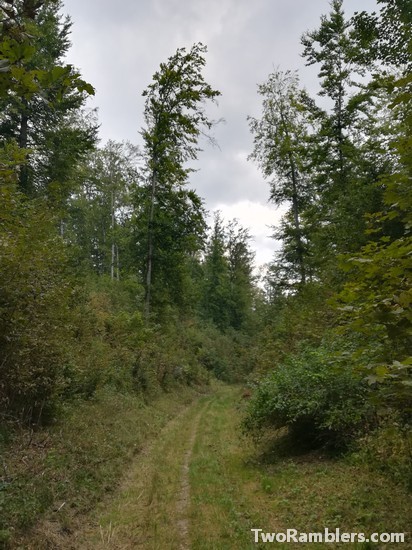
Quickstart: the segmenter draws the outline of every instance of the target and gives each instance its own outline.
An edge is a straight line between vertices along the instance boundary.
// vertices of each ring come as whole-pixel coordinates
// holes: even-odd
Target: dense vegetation
[[[112,142],[99,146],[97,113],[86,110],[86,98],[95,91],[63,57],[69,46],[70,20],[60,16],[60,1],[0,0],[0,446],[6,446],[20,427],[52,424],[71,402],[85,401],[108,389],[126,396],[142,395],[146,401],[179,385],[207,385],[212,375],[231,383],[249,378],[254,389],[243,427],[256,436],[266,427],[289,428],[292,437],[341,449],[356,444],[370,461],[405,483],[410,475],[411,457],[410,433],[412,393],[411,323],[412,72],[411,10],[407,0],[379,0],[379,14],[360,13],[346,20],[340,0],[332,0],[330,14],[322,17],[319,28],[302,36],[303,55],[308,65],[318,65],[321,102],[307,95],[296,73],[276,71],[257,89],[262,99],[262,117],[248,119],[255,143],[251,156],[270,183],[270,200],[290,207],[275,235],[283,247],[268,268],[263,289],[256,285],[249,233],[236,220],[225,224],[217,212],[212,227],[208,229],[203,201],[190,186],[191,163],[199,157],[199,137],[213,126],[205,106],[221,95],[203,77],[206,47],[195,43],[190,50],[180,49],[161,65],[143,94],[146,100],[141,145]]]
[[[44,423],[62,401],[77,395],[89,397],[107,383],[123,390],[149,392],[180,382],[204,382],[212,372],[227,379],[237,379],[244,369],[232,353],[234,339],[228,332],[246,327],[252,302],[252,257],[247,233],[234,222],[227,227],[217,220],[215,232],[208,237],[203,200],[188,187],[190,171],[185,161],[197,159],[199,134],[212,126],[204,111],[206,101],[220,94],[203,80],[205,46],[196,43],[189,52],[182,48],[162,65],[143,95],[146,101],[142,148],[126,143],[111,142],[98,147],[96,114],[85,109],[86,98],[94,91],[63,58],[69,46],[70,21],[59,14],[59,1],[1,3],[1,178],[1,293],[0,312],[1,418],[7,422]]]
[[[251,156],[270,183],[271,198],[276,204],[287,203],[289,209],[275,235],[282,241],[282,249],[268,268],[262,335],[258,344],[261,354],[257,366],[260,380],[244,424],[247,430],[254,432],[267,426],[290,427],[291,433],[317,444],[347,446],[363,437],[363,451],[370,444],[377,463],[411,484],[411,445],[410,432],[412,395],[411,320],[411,181],[412,67],[411,10],[408,2],[379,0],[379,14],[357,13],[349,20],[345,17],[341,0],[332,0],[330,13],[322,17],[319,28],[302,36],[303,56],[307,64],[317,66],[321,101],[311,98],[302,86],[296,73],[276,71],[258,89],[262,99],[262,116],[249,119],[255,145]]]

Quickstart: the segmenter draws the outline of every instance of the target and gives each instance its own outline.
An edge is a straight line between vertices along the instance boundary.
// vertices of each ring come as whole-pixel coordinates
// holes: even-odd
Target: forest
[[[86,105],[95,88],[66,60],[72,23],[63,13],[61,0],[0,0],[0,457],[0,544],[7,548],[129,548],[141,546],[68,545],[39,538],[31,530],[52,511],[61,528],[71,530],[69,519],[57,520],[58,513],[79,516],[97,505],[117,483],[144,443],[136,443],[137,424],[146,426],[140,441],[155,440],[164,425],[204,396],[238,392],[231,427],[248,448],[270,444],[281,434],[294,453],[324,453],[338,463],[355,460],[392,493],[406,494],[400,516],[408,518],[412,483],[412,340],[411,336],[412,200],[412,12],[411,0],[379,0],[377,13],[360,11],[347,18],[342,0],[332,0],[316,29],[304,32],[300,41],[303,60],[317,70],[320,97],[310,97],[297,71],[275,69],[257,88],[261,109],[260,117],[247,117],[253,143],[249,158],[267,182],[268,199],[286,211],[272,236],[282,244],[261,276],[257,274],[250,230],[235,219],[228,222],[216,211],[210,227],[204,201],[191,186],[191,176],[201,153],[200,139],[214,128],[207,106],[217,102],[221,93],[204,79],[208,47],[202,43],[180,48],[161,64],[144,91],[144,123],[137,143],[99,140],[99,114]],[[223,540],[204,546],[192,535],[191,546],[157,544],[146,548],[249,548],[242,541],[233,546]],[[210,407],[210,418],[227,418]],[[272,487],[267,474],[264,487]],[[398,528],[407,531],[407,520]]]

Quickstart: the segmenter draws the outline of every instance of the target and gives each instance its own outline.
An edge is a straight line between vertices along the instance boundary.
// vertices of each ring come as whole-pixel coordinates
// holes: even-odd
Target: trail
[[[112,549],[121,550],[253,550],[267,547],[264,542],[255,542],[251,529],[261,529],[266,532],[285,532],[290,528],[305,532],[322,532],[325,527],[350,532],[408,532],[411,497],[366,468],[316,454],[296,455],[285,454],[280,438],[258,448],[240,436],[239,423],[244,405],[239,387],[218,386],[214,394],[202,397],[169,422],[160,432],[156,440],[135,458],[118,489],[104,500],[87,517],[80,518],[77,532],[53,540],[52,544],[32,547],[41,550],[48,548],[78,550]],[[303,544],[276,544],[276,549],[301,549]],[[312,550],[323,549],[323,544],[309,544]],[[408,549],[412,547],[409,539],[401,548]],[[341,548],[339,544],[329,548]]]
[[[189,473],[193,450],[199,425],[200,419],[202,415],[207,407],[205,407],[197,416],[192,430],[188,444],[188,448],[185,454],[182,468],[181,487],[180,494],[177,503],[178,522],[178,526],[181,537],[180,550],[190,550],[189,523],[188,512],[189,514],[190,496],[190,484]]]
[[[189,550],[191,546],[190,535],[190,504],[191,498],[189,474],[191,459],[200,421],[214,399],[213,395],[202,398],[168,423],[160,433],[154,444],[147,448],[137,457],[118,490],[108,501],[101,504],[90,519],[75,535],[69,546],[68,542],[60,547],[86,550],[91,550],[96,548],[129,550],[138,548],[150,550],[171,549]]]

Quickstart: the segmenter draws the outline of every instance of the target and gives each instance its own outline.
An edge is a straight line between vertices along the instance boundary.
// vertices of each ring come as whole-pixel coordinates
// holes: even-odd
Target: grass
[[[165,396],[148,406],[133,398],[120,398],[109,394],[71,413],[64,423],[50,435],[51,443],[45,442],[42,460],[34,461],[32,486],[26,479],[27,510],[32,509],[31,500],[49,502],[45,519],[19,543],[24,549],[71,548],[82,550],[101,548],[159,550],[186,548],[193,550],[243,550],[263,548],[264,543],[255,543],[251,529],[260,528],[265,532],[283,532],[292,528],[302,532],[333,530],[338,527],[344,532],[408,532],[412,508],[410,495],[400,486],[362,464],[313,452],[298,452],[289,446],[285,437],[278,433],[257,445],[239,435],[239,425],[244,410],[239,388],[215,384],[213,393],[194,399],[193,391],[183,389],[177,394]],[[394,548],[386,546],[343,544],[341,548],[374,549]],[[278,544],[277,549],[301,548],[302,544]],[[23,493],[17,491],[11,502],[23,504]],[[409,532],[402,548],[412,548]],[[314,549],[325,548],[325,543],[304,545]],[[190,483],[186,497],[182,498],[189,479]],[[329,549],[340,545],[328,544]],[[15,519],[23,515],[19,510]]]
[[[212,402],[207,414],[202,417],[199,427],[197,440],[194,448],[190,473],[192,492],[191,514],[190,512],[192,549],[197,550],[205,549],[250,548],[250,529],[253,525],[253,513],[245,496],[244,487],[245,478],[241,459],[237,429],[238,419],[233,411],[234,397],[233,390],[227,388]]]
[[[181,507],[180,498],[182,486],[182,465],[190,447],[189,442],[198,417],[204,410],[208,398],[202,398],[165,426],[157,438],[146,452],[136,458],[115,496],[108,502],[103,501],[89,518],[89,524],[74,539],[74,547],[82,549],[104,548],[157,549],[179,548],[182,539],[181,526],[182,515],[186,511]]]
[[[316,453],[296,454],[286,447],[282,438],[268,441],[256,447],[248,440],[239,438],[238,426],[241,416],[240,393],[228,390],[213,401],[207,415],[202,417],[194,450],[191,469],[192,498],[191,519],[192,550],[220,550],[258,548],[265,545],[253,542],[252,528],[262,528],[264,532],[285,531],[294,528],[301,532],[332,530],[338,527],[344,532],[409,532],[412,509],[410,494],[397,485],[363,465],[354,465],[343,459],[332,458]],[[276,548],[300,548],[303,544],[277,543]],[[343,543],[342,547],[365,548],[379,548],[367,543],[356,546]],[[402,548],[412,548],[410,531]],[[326,546],[313,543],[310,548],[323,548]],[[331,548],[340,546],[328,544]]]
[[[20,545],[24,548],[57,548],[63,539],[70,536],[85,513],[93,509],[104,496],[112,493],[133,459],[145,447],[147,443],[158,435],[163,426],[188,406],[199,394],[191,389],[183,387],[176,391],[159,397],[148,405],[137,395],[122,395],[108,389],[101,392],[91,401],[74,403],[66,407],[59,422],[50,428],[33,432],[22,432],[15,435],[14,440],[3,446],[2,453],[4,475],[0,493],[0,547],[15,548]]]

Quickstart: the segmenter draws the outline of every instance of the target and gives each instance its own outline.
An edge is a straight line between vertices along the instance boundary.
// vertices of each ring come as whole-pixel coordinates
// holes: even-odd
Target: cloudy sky
[[[243,226],[250,228],[258,265],[270,260],[278,244],[271,239],[271,226],[278,222],[283,211],[268,203],[269,187],[253,164],[247,158],[253,147],[247,121],[247,115],[259,117],[260,103],[257,88],[275,68],[299,70],[302,82],[313,95],[317,93],[316,68],[306,68],[301,57],[300,35],[305,31],[315,29],[319,24],[320,16],[329,12],[329,0],[122,0],[116,3],[111,0],[65,0],[63,12],[70,15],[73,21],[71,49],[67,60],[80,69],[84,78],[95,86],[97,94],[89,106],[99,108],[100,132],[101,139],[128,140],[136,144],[140,142],[139,130],[143,125],[143,99],[141,95],[161,63],[174,53],[178,47],[189,47],[200,41],[208,46],[205,80],[222,92],[218,105],[210,110],[211,119],[225,118],[225,122],[215,127],[214,135],[220,147],[212,147],[205,143],[190,183],[205,201],[206,208],[211,211],[219,208],[226,219],[238,218]],[[375,0],[346,0],[344,4],[348,16],[356,9],[373,10]]]

